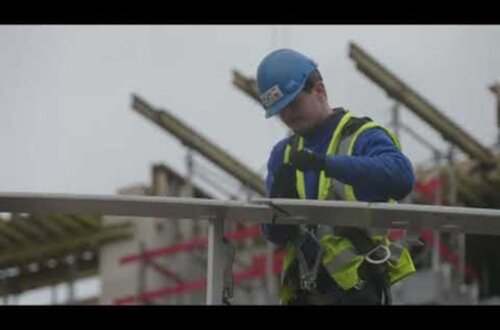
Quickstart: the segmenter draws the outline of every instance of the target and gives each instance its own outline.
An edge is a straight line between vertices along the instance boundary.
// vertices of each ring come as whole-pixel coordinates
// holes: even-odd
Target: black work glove
[[[292,166],[302,171],[310,170],[317,171],[324,170],[326,165],[326,157],[322,155],[317,154],[312,151],[308,149],[296,150],[292,149],[290,156],[290,162]]]
[[[283,164],[273,171],[273,184],[269,193],[269,197],[274,198],[299,198],[295,184],[295,168],[287,164]],[[287,243],[300,239],[300,229],[298,225],[286,224],[262,224],[262,233],[269,241],[283,248]]]
[[[273,184],[271,188],[270,194],[269,194],[271,198],[299,198],[296,191],[295,180],[295,169],[291,166],[286,164],[282,164],[273,174],[274,179]]]

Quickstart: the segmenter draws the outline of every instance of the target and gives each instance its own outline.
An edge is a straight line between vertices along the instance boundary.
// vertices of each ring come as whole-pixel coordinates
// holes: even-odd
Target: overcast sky
[[[149,165],[162,161],[184,173],[184,149],[175,139],[130,109],[130,93],[137,93],[153,104],[167,109],[255,170],[262,170],[272,145],[286,134],[286,129],[277,119],[265,120],[260,107],[231,84],[231,70],[235,68],[253,76],[260,59],[276,47],[294,48],[310,56],[318,62],[326,82],[331,105],[347,107],[359,115],[368,115],[383,123],[389,121],[392,102],[381,89],[359,72],[347,55],[349,41],[356,42],[462,126],[482,143],[490,145],[496,140],[495,100],[486,87],[500,76],[500,28],[496,26],[244,26],[0,26],[0,79],[0,147],[3,157],[0,174],[1,191],[69,192],[74,193],[113,193],[121,186],[149,181]],[[440,148],[445,145],[427,125],[405,110],[402,119],[427,136]],[[408,136],[402,136],[404,150],[416,164],[431,154]]]

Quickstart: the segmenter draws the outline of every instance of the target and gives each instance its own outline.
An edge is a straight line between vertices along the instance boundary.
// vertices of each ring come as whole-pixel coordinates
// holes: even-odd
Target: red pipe
[[[154,261],[154,260],[149,259],[146,261],[148,266],[150,266],[156,271],[164,276],[173,280],[178,283],[182,283],[183,281],[179,276],[171,271],[170,270]]]
[[[145,257],[146,259],[150,259],[163,256],[200,249],[204,249],[206,246],[208,241],[206,237],[202,237],[165,247],[150,249],[144,251],[144,254],[133,254],[124,256],[119,259],[120,265],[138,261]],[[251,237],[260,236],[260,225],[255,226],[249,227],[242,230],[228,232],[225,236],[228,240],[237,241]]]
[[[113,303],[119,305],[130,304],[136,301],[149,301],[172,295],[178,295],[202,290],[206,289],[206,278],[202,279],[186,282],[173,286],[168,286],[157,289],[144,292],[141,296],[133,295],[117,298],[115,299]],[[264,277],[266,274],[265,260],[267,256],[264,253],[253,258],[252,265],[249,269],[233,273],[233,278],[234,284],[238,284],[242,282],[258,278]],[[281,273],[284,254],[281,250],[274,253],[273,264],[273,274],[277,274]]]
[[[206,278],[203,279],[180,283],[175,286],[168,286],[153,290],[148,291],[139,296],[132,295],[114,299],[114,304],[120,305],[133,303],[136,301],[150,301],[164,297],[174,295],[178,295],[202,290],[206,289]],[[266,254],[261,254],[252,258],[252,265],[249,269],[233,273],[234,284],[238,284],[245,281],[263,277],[267,274],[265,264],[267,258]],[[439,253],[453,266],[459,268],[459,257],[443,244],[439,243]],[[284,255],[284,251],[277,251],[274,256],[273,265],[273,274],[277,274],[281,273]],[[422,238],[431,245],[435,245],[435,241],[431,231],[425,229],[422,233]],[[465,275],[474,280],[479,279],[478,275],[473,269],[466,265],[465,270]]]
[[[432,203],[435,199],[435,194],[437,190],[442,188],[443,184],[443,180],[440,178],[435,178],[426,182],[420,181],[416,183],[415,190],[421,194],[427,201]],[[439,242],[438,249],[440,255],[448,261],[453,267],[459,268],[460,264],[458,255],[449,249],[443,243]],[[422,237],[425,241],[431,245],[435,245],[435,241],[432,232],[428,230],[424,230],[422,233]],[[479,276],[472,268],[467,265],[466,264],[464,270],[466,276],[473,280],[478,280]],[[449,205],[449,201],[443,198],[442,205]]]
[[[456,254],[445,245],[443,243],[439,242],[438,248],[440,255],[444,258],[453,266],[457,268],[461,267],[458,255]],[[477,272],[469,266],[465,265],[464,271],[466,276],[475,281],[479,279]],[[430,230],[424,230],[422,233],[422,238],[431,245],[435,245],[435,240],[433,235]]]

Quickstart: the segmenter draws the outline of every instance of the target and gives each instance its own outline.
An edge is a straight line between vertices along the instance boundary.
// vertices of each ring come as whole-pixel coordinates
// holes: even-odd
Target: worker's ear
[[[321,81],[317,81],[313,88],[314,93],[318,95],[326,100],[327,100],[327,94],[325,86],[323,82]]]

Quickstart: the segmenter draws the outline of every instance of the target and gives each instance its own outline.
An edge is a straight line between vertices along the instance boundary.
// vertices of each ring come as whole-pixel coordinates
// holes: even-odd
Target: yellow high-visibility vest
[[[347,290],[354,288],[361,282],[358,273],[358,269],[366,260],[365,256],[358,253],[348,238],[326,234],[320,238],[320,245],[323,251],[321,262],[335,281],[342,289]],[[377,128],[383,129],[391,138],[397,148],[401,149],[398,138],[391,132],[380,125],[371,121],[365,123],[349,135],[343,134],[343,130],[352,118],[351,112],[347,111],[342,118],[334,131],[327,150],[326,155],[352,155],[355,144],[360,135],[368,129]],[[409,252],[405,247],[398,243],[389,241],[384,235],[374,234],[369,238],[376,244],[381,244],[390,250],[390,257],[386,263],[388,270],[390,285],[395,283],[415,272],[415,267]],[[325,171],[320,171],[318,194],[318,200],[337,200],[356,201],[353,187],[337,180],[326,176]],[[287,247],[283,265],[283,279],[287,278],[286,274],[297,255],[297,247],[290,243]],[[295,288],[289,283],[282,283],[280,294],[280,303],[286,304],[295,297],[295,291],[299,288]],[[304,172],[296,169],[296,187],[299,198],[306,199]],[[292,146],[287,145],[284,155],[284,164],[288,163]],[[297,146],[298,150],[303,148],[304,139],[300,136]],[[396,200],[389,199],[388,203],[396,203]]]

